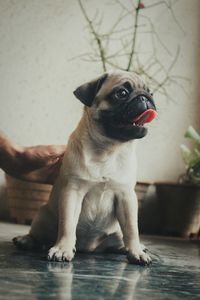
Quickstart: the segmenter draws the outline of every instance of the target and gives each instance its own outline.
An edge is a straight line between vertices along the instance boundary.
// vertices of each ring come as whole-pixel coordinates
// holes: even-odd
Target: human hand
[[[66,146],[62,145],[42,145],[30,147],[22,147],[16,144],[10,140],[0,131],[0,166],[7,174],[19,179],[43,183],[53,184],[59,172]]]

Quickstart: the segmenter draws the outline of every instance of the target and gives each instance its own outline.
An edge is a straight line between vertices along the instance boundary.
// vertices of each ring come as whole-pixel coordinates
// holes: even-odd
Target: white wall
[[[89,39],[84,20],[81,14],[77,1],[67,0],[0,0],[0,127],[6,134],[17,142],[24,145],[64,143],[80,117],[82,106],[74,97],[72,93],[77,85],[101,73],[101,66],[97,64],[84,62],[79,58],[71,60],[72,57],[79,55],[90,50]],[[155,98],[158,107],[159,117],[151,126],[148,137],[140,142],[138,153],[140,167],[138,176],[140,180],[176,180],[179,174],[184,169],[180,156],[179,146],[184,140],[182,135],[190,123],[200,130],[199,77],[200,73],[199,69],[200,29],[199,25],[200,15],[200,0],[179,0],[174,7],[175,13],[185,31],[185,36],[176,30],[164,6],[158,6],[148,12],[165,38],[165,42],[173,49],[179,42],[181,47],[181,54],[174,71],[191,79],[191,84],[188,88],[188,96],[174,85],[173,91],[175,103],[168,101],[160,96]],[[89,9],[89,13],[94,14],[95,7],[106,10],[110,21],[115,16],[111,5],[107,5],[109,1],[88,0],[84,2]],[[143,0],[144,4],[150,4],[148,0]],[[165,57],[163,52],[163,62],[164,64]],[[144,48],[147,46],[143,40]]]

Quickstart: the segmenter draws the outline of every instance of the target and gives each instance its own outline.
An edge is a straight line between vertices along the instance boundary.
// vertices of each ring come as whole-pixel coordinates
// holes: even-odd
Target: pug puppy
[[[133,72],[118,71],[104,74],[98,78],[80,86],[74,91],[74,95],[85,105],[82,117],[76,129],[70,136],[59,175],[53,187],[48,203],[42,207],[32,224],[31,229],[28,235],[14,238],[14,242],[19,248],[31,250],[42,247],[50,247],[47,258],[51,261],[72,261],[76,251],[97,252],[111,251],[115,253],[126,253],[129,263],[147,265],[152,261],[140,243],[138,229],[138,204],[135,192],[137,160],[135,151],[137,139],[143,138],[147,133],[147,129],[142,125],[154,119],[156,108],[150,92],[141,78]]]

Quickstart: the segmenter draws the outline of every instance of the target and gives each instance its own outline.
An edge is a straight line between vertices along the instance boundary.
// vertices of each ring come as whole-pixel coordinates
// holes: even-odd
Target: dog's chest
[[[78,226],[80,230],[85,232],[89,235],[94,235],[100,232],[104,232],[112,225],[115,220],[114,207],[114,197],[115,193],[109,186],[107,183],[100,183],[93,186],[91,190],[87,193],[83,201],[81,213],[79,220],[79,224]]]
[[[107,182],[111,181],[122,184],[130,182],[134,182],[135,175],[136,169],[136,165],[135,152],[130,153],[130,151],[122,151],[119,153],[115,153],[106,157],[100,157],[92,155],[91,156],[89,152],[85,154],[85,174],[88,180],[95,182]]]
[[[100,182],[104,182],[106,181],[113,176],[113,168],[116,169],[116,167],[114,163],[113,164],[113,159],[108,160],[104,161],[100,161],[96,159],[88,159],[86,166],[88,174],[89,175],[91,180],[94,181]]]

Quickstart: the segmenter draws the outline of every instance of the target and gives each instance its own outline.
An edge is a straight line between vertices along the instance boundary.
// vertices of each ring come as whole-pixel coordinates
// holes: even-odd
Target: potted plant
[[[15,222],[21,224],[25,224],[30,225],[33,219],[39,210],[41,206],[47,203],[52,187],[51,185],[25,181],[16,179],[10,176],[6,175],[6,183],[7,197],[9,208],[10,219]]]
[[[156,188],[157,198],[159,206],[160,216],[160,228],[162,233],[165,234],[176,235],[184,237],[190,237],[194,238],[199,236],[200,228],[200,136],[191,125],[185,133],[185,137],[191,139],[193,144],[190,150],[186,145],[181,145],[182,154],[185,164],[185,173],[180,176],[179,184],[171,183],[157,183]]]

